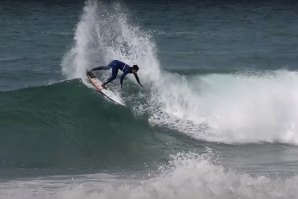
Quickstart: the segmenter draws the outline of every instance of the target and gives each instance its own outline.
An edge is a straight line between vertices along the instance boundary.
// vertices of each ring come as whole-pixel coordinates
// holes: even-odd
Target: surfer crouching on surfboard
[[[87,72],[87,74],[97,70],[110,70],[108,69],[112,68],[112,74],[110,78],[104,83],[101,86],[105,89],[106,89],[105,85],[111,82],[116,79],[118,72],[118,70],[121,70],[123,73],[120,78],[120,80],[121,88],[122,88],[124,77],[129,73],[133,73],[139,85],[143,87],[143,85],[141,84],[137,74],[139,68],[137,65],[133,65],[133,67],[131,67],[123,62],[122,62],[118,60],[114,60],[111,62],[106,66],[99,66],[94,68]]]

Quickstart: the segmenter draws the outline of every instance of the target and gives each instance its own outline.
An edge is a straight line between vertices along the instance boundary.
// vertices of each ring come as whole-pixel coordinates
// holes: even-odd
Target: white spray
[[[113,59],[119,59],[131,65],[137,63],[140,67],[140,77],[146,88],[145,91],[141,89],[138,95],[125,100],[132,100],[134,114],[149,114],[149,122],[153,125],[161,125],[175,129],[195,138],[211,141],[231,143],[266,142],[278,142],[298,144],[298,76],[297,72],[281,71],[256,75],[234,74],[196,75],[186,77],[182,75],[168,73],[161,70],[156,54],[156,46],[153,41],[152,36],[129,22],[126,9],[121,4],[105,4],[90,0],[86,4],[81,19],[76,28],[74,46],[65,56],[62,63],[63,72],[69,78],[80,78],[85,79],[85,69],[100,65],[105,65]],[[132,92],[131,96],[136,95]]]
[[[150,80],[159,78],[159,63],[156,57],[155,46],[153,42],[151,42],[151,35],[146,34],[137,27],[129,24],[128,18],[125,14],[125,9],[119,3],[111,4],[106,4],[91,0],[86,2],[83,14],[80,21],[77,26],[75,34],[75,43],[73,48],[67,53],[62,62],[62,68],[65,75],[69,78],[80,78],[84,79],[86,69],[101,65],[106,65],[114,59],[119,59],[130,65],[137,64],[140,66],[140,72],[141,76],[145,76]],[[154,71],[154,75],[151,71]]]

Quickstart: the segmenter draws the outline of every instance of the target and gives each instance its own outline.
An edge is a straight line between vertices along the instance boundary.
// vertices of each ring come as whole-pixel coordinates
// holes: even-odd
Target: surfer
[[[139,68],[136,64],[131,67],[125,63],[118,60],[114,60],[111,62],[106,66],[99,66],[94,68],[87,72],[89,73],[98,70],[108,70],[111,68],[112,68],[112,72],[111,76],[106,82],[101,85],[104,89],[106,89],[105,85],[111,82],[116,79],[118,72],[118,70],[121,70],[123,73],[120,78],[121,89],[122,87],[124,78],[127,74],[132,73],[133,73],[139,85],[143,87],[143,86],[140,82],[139,78],[137,74]]]

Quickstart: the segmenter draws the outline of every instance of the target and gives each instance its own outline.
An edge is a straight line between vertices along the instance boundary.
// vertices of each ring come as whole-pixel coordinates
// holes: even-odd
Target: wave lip
[[[151,106],[148,111],[152,113],[149,121],[154,125],[160,125],[175,129],[197,139],[232,144],[258,143],[265,142],[275,143],[298,144],[297,124],[298,118],[298,96],[296,91],[298,83],[298,72],[281,70],[262,73],[252,74],[212,74],[194,75],[190,76],[175,74],[164,74],[164,82],[173,82],[170,84],[163,84],[151,94],[150,102]]]

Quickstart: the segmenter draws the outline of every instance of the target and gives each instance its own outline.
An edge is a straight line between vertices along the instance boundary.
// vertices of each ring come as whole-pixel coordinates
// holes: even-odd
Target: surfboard
[[[99,92],[104,95],[111,100],[117,104],[124,106],[125,106],[125,104],[123,100],[119,97],[112,91],[109,88],[105,89],[101,86],[102,84],[102,82],[91,72],[86,72],[86,74],[88,78],[93,85],[96,89]]]

